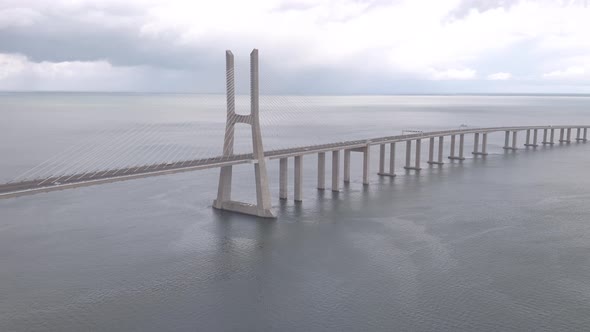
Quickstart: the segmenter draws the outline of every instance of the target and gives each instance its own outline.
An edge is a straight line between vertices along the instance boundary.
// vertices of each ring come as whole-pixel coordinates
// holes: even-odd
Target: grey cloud
[[[460,19],[468,15],[471,10],[475,10],[480,12],[484,12],[490,10],[498,8],[509,8],[519,3],[522,0],[462,0],[460,4],[449,14],[448,19],[452,20],[455,19]]]
[[[92,23],[81,22],[63,17],[57,18],[48,17],[30,26],[14,26],[3,29],[0,35],[0,52],[9,53],[21,53],[38,62],[43,61],[59,62],[64,61],[91,61],[104,59],[118,66],[153,66],[173,69],[192,68],[198,69],[205,58],[207,62],[215,59],[214,50],[207,48],[178,47],[164,37],[155,39],[139,38],[137,30],[129,28],[105,28]]]

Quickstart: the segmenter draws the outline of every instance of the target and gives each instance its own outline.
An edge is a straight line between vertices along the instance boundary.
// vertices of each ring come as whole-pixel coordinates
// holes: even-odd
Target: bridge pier
[[[435,139],[434,137],[430,138],[430,139],[429,159],[428,164],[435,165],[442,165],[444,164],[443,159],[443,136],[439,136],[441,137],[438,137],[438,157],[437,161],[434,161],[434,151]]]
[[[429,158],[427,162],[428,164],[432,164],[433,163],[434,149],[434,137],[431,137],[429,140]]]
[[[567,128],[567,138],[564,138],[565,130],[566,130],[565,128],[561,128],[560,131],[560,138],[559,142],[562,143],[571,143],[571,128]]]
[[[586,142],[587,140],[587,128],[583,128],[584,130],[584,135],[583,137],[581,136],[582,128],[577,128],[576,141],[578,142],[583,141],[581,142]]]
[[[336,150],[332,151],[332,191],[337,192],[339,192],[339,171],[340,167],[339,166],[340,152],[339,150]]]
[[[406,165],[403,169],[410,170],[421,171],[420,163],[421,145],[421,139],[416,139],[415,158],[415,165],[413,168],[411,165],[411,140],[406,141]]]
[[[351,150],[347,149],[345,149],[344,152],[344,181],[345,183],[349,183],[350,181],[350,160]]]
[[[505,145],[503,148],[503,149],[508,150],[517,150],[517,131],[513,131],[512,134],[512,144],[510,147],[510,131],[506,131],[505,134]]]
[[[294,201],[296,202],[300,202],[303,200],[302,197],[302,160],[303,156],[299,155],[301,156],[295,156],[294,159]]]
[[[279,163],[279,199],[284,200],[288,199],[288,158],[280,158]]]
[[[319,190],[325,190],[325,152],[321,152],[319,153],[318,154],[318,169],[317,188]]]
[[[551,130],[552,136],[551,140],[552,141],[548,141],[548,131],[550,131],[546,128],[544,129],[543,130],[543,139],[542,144],[545,145],[551,145],[555,144],[552,142],[553,140],[553,134],[554,130],[552,128]]]
[[[474,136],[474,151],[471,153],[474,155],[479,155],[486,156],[487,154],[487,133],[483,133],[482,136],[482,148],[480,153],[479,150],[479,133],[475,133]]]
[[[517,150],[517,133],[518,133],[517,131],[513,131],[512,145],[512,149],[515,150]]]
[[[346,149],[344,151],[344,182],[349,184],[350,180],[350,160],[351,152],[361,152],[363,155],[363,185],[369,185],[370,165],[370,145],[366,145],[368,146],[358,148]]]
[[[370,145],[368,145],[364,148],[363,155],[363,182],[364,186],[369,184],[370,166]]]
[[[383,176],[395,177],[395,144],[393,141],[391,144],[390,142],[389,165],[389,171],[387,174],[385,171],[385,148],[386,148],[385,144],[381,144],[380,147],[380,159],[379,170],[378,175]]]
[[[451,135],[451,149],[450,156],[447,158],[453,160],[458,160],[462,161],[465,160],[464,155],[464,134],[460,134],[459,137],[459,156],[455,156],[455,144],[456,140],[455,135]]]
[[[525,146],[528,147],[537,147],[537,129],[534,129],[533,132],[533,142],[531,143],[530,139],[531,129],[528,129],[526,133],[526,141]]]

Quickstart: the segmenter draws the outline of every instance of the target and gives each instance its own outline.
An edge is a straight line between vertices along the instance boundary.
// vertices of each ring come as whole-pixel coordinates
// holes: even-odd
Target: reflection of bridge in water
[[[472,155],[486,156],[488,135],[492,133],[505,132],[504,150],[517,150],[517,138],[519,132],[526,132],[525,147],[535,148],[540,144],[570,143],[572,139],[572,131],[575,130],[575,142],[587,142],[588,126],[581,125],[492,127],[486,128],[463,128],[451,130],[427,132],[418,131],[407,134],[300,147],[266,151],[263,150],[259,119],[258,82],[258,53],[255,49],[251,55],[251,113],[247,115],[235,114],[233,55],[228,51],[226,55],[227,95],[227,117],[223,155],[210,158],[158,163],[146,166],[137,166],[52,176],[30,180],[16,181],[0,185],[0,196],[4,198],[126,180],[212,168],[220,168],[218,195],[213,205],[216,208],[265,217],[275,217],[272,209],[266,167],[266,161],[278,159],[280,164],[279,195],[281,199],[287,199],[288,159],[294,157],[294,201],[302,201],[302,183],[303,156],[312,154],[317,155],[317,189],[322,190],[326,189],[326,153],[331,153],[331,190],[338,191],[340,187],[340,155],[342,151],[344,168],[343,181],[350,182],[350,152],[358,152],[363,154],[363,184],[369,184],[371,146],[379,146],[379,156],[378,175],[383,176],[395,176],[396,143],[405,143],[405,169],[416,171],[421,170],[421,149],[423,140],[428,140],[428,165],[444,165],[444,137],[450,137],[450,149],[448,159],[462,161],[465,153],[464,149],[465,135],[473,135],[474,141]],[[253,204],[231,201],[232,166],[253,163],[255,170],[257,201]],[[249,124],[252,129],[253,152],[248,154],[233,154],[234,128],[237,123]],[[412,161],[412,144],[415,144],[415,153]],[[556,141],[556,130],[560,135]]]

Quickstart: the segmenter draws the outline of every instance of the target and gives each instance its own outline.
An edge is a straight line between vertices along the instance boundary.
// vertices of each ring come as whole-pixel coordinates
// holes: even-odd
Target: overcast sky
[[[260,49],[262,88],[267,93],[318,94],[459,93],[463,92],[506,93],[590,93],[590,5],[588,0],[538,0],[534,1],[486,0],[213,0],[206,1],[156,0],[0,0],[0,90],[18,90],[224,92],[224,49],[232,49],[236,57],[240,86],[247,86],[248,54],[252,48]]]

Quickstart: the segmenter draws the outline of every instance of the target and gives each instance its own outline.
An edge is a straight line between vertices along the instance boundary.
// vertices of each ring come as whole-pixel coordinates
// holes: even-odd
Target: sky
[[[590,93],[590,0],[250,0],[165,0],[0,0],[0,91],[103,91],[219,93],[225,90],[225,49],[231,49],[236,57],[236,71],[239,91],[247,89],[249,52],[254,48],[260,49],[261,92],[273,94],[372,94],[433,93]]]

